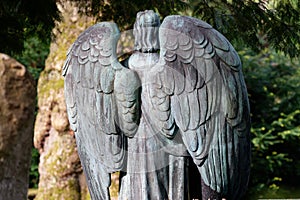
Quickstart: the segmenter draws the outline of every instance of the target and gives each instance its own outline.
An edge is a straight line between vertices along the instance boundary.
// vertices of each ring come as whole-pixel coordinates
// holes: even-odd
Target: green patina
[[[63,164],[68,158],[74,154],[74,151],[76,147],[75,144],[72,143],[67,145],[64,144],[64,141],[70,139],[65,137],[70,137],[70,135],[64,134],[58,137],[56,141],[52,143],[52,146],[49,152],[44,156],[45,160],[50,160],[53,162],[48,162],[46,166],[44,167],[48,168],[47,171],[51,171],[55,173],[56,175],[60,175],[64,176],[66,170],[67,164]],[[56,156],[56,159],[53,159],[53,156]],[[61,151],[59,154],[58,151]]]
[[[48,74],[45,70],[44,73],[43,71],[40,78],[39,89],[39,98],[44,97],[49,97],[50,95],[50,91],[57,91],[63,88],[64,86],[64,80],[62,76],[61,77],[57,77],[57,75],[56,74],[52,76],[56,76],[55,78],[49,78],[49,73]],[[50,73],[54,73],[52,72],[54,71],[50,72]]]
[[[66,175],[68,170],[68,164],[63,164],[73,153],[75,148],[75,144],[71,143],[72,144],[65,145],[65,140],[68,140],[69,135],[64,134],[60,136],[52,143],[51,148],[44,158],[45,160],[50,161],[44,166],[47,168],[46,171],[53,172],[54,177],[61,176],[65,176],[65,181],[61,182],[53,187],[40,189],[38,195],[36,199],[45,199],[46,196],[48,200],[64,199],[80,199],[81,194],[80,193],[78,179],[74,176],[70,176]]]
[[[77,180],[74,178],[70,179],[68,179],[66,183],[61,187],[53,187],[48,189],[40,190],[38,194],[35,199],[36,200],[41,200],[46,199],[50,200],[65,199],[80,199],[80,194],[78,188]]]

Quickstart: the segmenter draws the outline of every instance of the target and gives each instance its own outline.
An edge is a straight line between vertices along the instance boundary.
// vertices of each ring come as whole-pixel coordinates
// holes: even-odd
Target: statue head
[[[135,21],[133,33],[135,38],[135,50],[143,52],[156,52],[159,48],[159,39],[158,34],[160,23],[159,15],[152,10],[145,10],[147,11],[142,11],[137,13],[136,21]]]

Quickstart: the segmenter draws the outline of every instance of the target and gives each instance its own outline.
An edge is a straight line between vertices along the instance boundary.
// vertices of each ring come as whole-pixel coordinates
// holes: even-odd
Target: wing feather
[[[182,16],[168,16],[162,24],[159,32],[161,45],[160,60],[151,73],[151,79],[156,80],[155,76],[160,78],[160,87],[154,87],[155,83],[150,86],[150,93],[156,93],[161,99],[152,98],[153,112],[157,116],[169,116],[160,118],[161,123],[157,123],[157,129],[166,135],[164,127],[169,127],[173,120],[179,129],[184,143],[198,168],[205,183],[212,189],[224,195],[230,195],[237,199],[245,192],[249,176],[250,161],[250,140],[249,135],[250,125],[249,108],[246,89],[241,70],[241,62],[236,52],[227,39],[208,24],[195,18]],[[165,102],[163,109],[159,106]],[[170,96],[170,102],[165,99]],[[168,91],[163,87],[168,86]],[[175,136],[169,132],[169,135]]]
[[[200,106],[200,116],[199,125],[203,125],[206,121],[208,114],[208,102],[207,87],[204,87],[197,89],[198,95],[198,99]]]
[[[88,160],[96,160],[103,165],[107,173],[119,170],[124,166],[126,138],[123,133],[128,133],[125,131],[130,130],[132,134],[136,130],[138,115],[138,95],[135,90],[131,91],[136,85],[126,89],[124,94],[124,98],[120,100],[115,87],[119,77],[115,74],[123,74],[123,79],[133,79],[134,77],[130,75],[129,69],[125,68],[118,63],[115,50],[117,41],[119,34],[116,24],[108,22],[103,22],[90,27],[82,33],[71,47],[68,52],[66,61],[63,67],[63,74],[65,77],[65,93],[68,115],[71,127],[75,132],[76,139],[80,149],[86,152],[79,152],[84,166]],[[117,109],[119,105],[127,112],[122,112]],[[119,126],[129,122],[130,126]],[[85,166],[88,172],[89,166]]]
[[[116,121],[119,123],[118,125],[127,137],[133,137],[137,130],[139,122],[139,101],[138,103],[140,93],[141,85],[140,81],[137,74],[133,71],[126,68],[121,72],[117,72],[114,87],[116,98],[116,102],[118,113]]]
[[[189,105],[193,105],[193,107],[194,108],[190,109],[190,114],[189,119],[190,117],[189,129],[191,130],[195,130],[199,128],[200,123],[200,113],[201,115],[199,101],[198,97],[197,90],[195,90],[192,92],[187,94],[189,103]]]

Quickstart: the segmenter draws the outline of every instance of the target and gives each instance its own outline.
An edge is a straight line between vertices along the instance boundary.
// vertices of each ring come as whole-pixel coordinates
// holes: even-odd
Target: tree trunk
[[[33,79],[26,70],[26,68],[15,60],[4,54],[0,54],[0,199],[18,200],[27,199],[28,184],[29,178],[29,171],[31,156],[32,140],[33,132],[34,116],[36,93],[36,87]]]
[[[94,19],[83,15],[79,17],[78,8],[68,1],[64,1],[57,4],[62,16],[62,21],[57,23],[53,32],[55,36],[50,48],[50,53],[46,61],[46,66],[39,79],[38,84],[38,103],[39,109],[35,125],[34,142],[35,147],[40,151],[40,161],[39,168],[40,178],[38,192],[36,199],[70,199],[75,200],[86,199],[88,194],[79,158],[76,149],[76,144],[73,132],[69,129],[69,125],[67,117],[66,108],[63,90],[64,81],[62,76],[61,71],[66,55],[68,49],[82,31],[95,22]]]

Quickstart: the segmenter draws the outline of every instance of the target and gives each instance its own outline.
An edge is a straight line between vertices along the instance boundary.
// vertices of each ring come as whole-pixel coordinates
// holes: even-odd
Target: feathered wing
[[[124,166],[126,157],[126,135],[132,136],[135,132],[137,128],[138,110],[138,95],[137,88],[139,87],[137,77],[134,72],[124,67],[117,61],[116,52],[116,46],[119,36],[119,31],[115,23],[103,22],[90,27],[82,33],[71,47],[68,53],[66,62],[63,68],[63,74],[65,77],[65,94],[68,116],[70,123],[70,127],[74,130],[79,153],[81,161],[89,183],[89,188],[93,199],[108,199],[108,188],[110,184],[110,178],[109,173],[120,170]],[[133,80],[127,90],[122,90],[123,87],[122,83],[129,77]],[[126,98],[120,98],[120,96],[126,96]]]
[[[241,69],[241,62],[236,52],[226,38],[208,24],[195,18],[183,16],[168,16],[163,22],[160,29],[160,43],[161,47],[159,63],[153,69],[149,80],[152,84],[150,91],[154,113],[153,121],[162,134],[171,139],[175,136],[178,127],[184,143],[197,166],[203,180],[212,189],[224,195],[229,195],[236,199],[245,192],[249,176],[250,160],[250,141],[249,134],[250,124],[249,107],[247,93]]]

